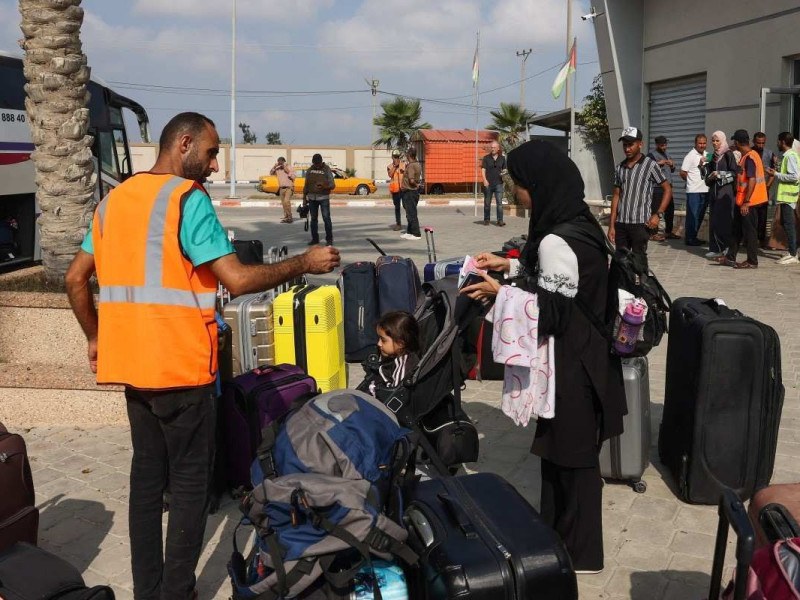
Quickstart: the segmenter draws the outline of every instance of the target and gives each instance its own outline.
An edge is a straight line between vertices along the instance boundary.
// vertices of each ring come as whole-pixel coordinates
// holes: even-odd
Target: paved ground
[[[9,428],[25,431],[30,447],[38,502],[42,511],[40,535],[42,545],[61,553],[75,563],[92,583],[110,582],[123,600],[131,596],[126,500],[128,492],[129,442],[127,429],[119,424],[102,427],[77,427],[54,416],[49,426],[16,411]],[[639,495],[623,484],[607,484],[604,490],[604,529],[607,567],[602,574],[578,577],[582,599],[701,599],[707,594],[716,522],[715,507],[688,506],[675,498],[652,452],[653,465],[646,471],[647,493]],[[737,271],[708,264],[697,250],[687,251],[683,245],[651,244],[651,264],[672,296],[718,296],[752,316],[775,326],[782,338],[783,378],[787,389],[773,482],[800,481],[800,312],[796,309],[800,288],[800,267],[781,267],[764,258],[758,271]],[[470,470],[496,472],[508,478],[533,503],[538,505],[538,462],[528,452],[533,428],[516,428],[498,410],[500,387],[497,382],[469,383],[464,395],[467,412],[475,419],[482,436],[481,459]],[[364,238],[372,237],[388,251],[410,255],[421,264],[425,262],[424,241],[409,243],[387,228],[393,218],[389,209],[336,209],[334,213],[336,239],[346,262],[375,256]],[[527,222],[511,216],[505,229],[475,225],[476,219],[459,207],[422,210],[422,222],[436,227],[440,258],[496,248],[503,240],[526,231]],[[229,597],[225,568],[237,511],[230,501],[208,521],[206,546],[197,571],[202,599]],[[301,224],[279,225],[277,209],[239,209],[220,209],[222,221],[243,239],[259,237],[270,245],[288,243],[291,250],[300,251],[306,240]],[[654,445],[663,401],[666,342],[650,355]],[[36,401],[38,391],[3,389],[0,412],[22,394],[29,402]],[[119,393],[103,396],[103,402],[122,403]]]

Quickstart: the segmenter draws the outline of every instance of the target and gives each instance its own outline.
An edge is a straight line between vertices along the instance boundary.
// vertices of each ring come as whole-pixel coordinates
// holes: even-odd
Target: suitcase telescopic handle
[[[718,509],[719,517],[719,522],[716,540],[709,594],[709,600],[717,600],[720,596],[722,575],[725,557],[729,527],[732,527],[737,536],[735,584],[733,600],[744,600],[746,589],[748,572],[753,554],[755,542],[755,534],[744,506],[742,502],[732,490],[725,488],[721,496]]]
[[[428,253],[428,263],[435,263],[437,259],[434,236],[434,229],[429,226],[424,227],[424,228]]]
[[[383,256],[387,256],[386,252],[373,240],[369,238],[365,238],[370,244],[374,246],[377,251]]]
[[[440,492],[437,496],[451,518],[458,526],[466,538],[472,539],[478,536],[467,512],[459,502],[447,493]]]

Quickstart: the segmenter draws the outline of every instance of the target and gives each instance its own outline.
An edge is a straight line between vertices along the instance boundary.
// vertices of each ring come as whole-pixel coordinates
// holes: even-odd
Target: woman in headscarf
[[[507,167],[515,185],[515,195],[520,204],[531,209],[528,237],[518,262],[483,253],[476,257],[479,267],[504,272],[520,286],[537,295],[539,304],[539,337],[554,336],[556,396],[554,419],[538,419],[532,452],[541,457],[542,485],[540,511],[543,517],[561,536],[571,556],[575,569],[580,572],[599,572],[604,566],[602,535],[602,486],[598,458],[601,443],[621,433],[626,406],[619,358],[611,354],[607,338],[592,323],[584,311],[590,311],[603,323],[607,299],[608,267],[604,233],[584,201],[584,184],[576,165],[562,152],[547,142],[531,140],[507,154]],[[462,290],[471,297],[480,300],[492,299],[500,289],[500,283],[486,276],[484,281]]]
[[[735,156],[729,148],[725,133],[721,131],[716,131],[710,136],[714,153],[712,161],[703,165],[701,172],[709,189],[709,234],[709,252],[706,257],[717,261],[722,264],[726,264],[725,254],[731,243],[736,177],[738,167]]]

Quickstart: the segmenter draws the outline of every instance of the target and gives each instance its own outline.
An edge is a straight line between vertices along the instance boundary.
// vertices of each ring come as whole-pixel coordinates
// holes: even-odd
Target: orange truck
[[[428,194],[461,193],[473,192],[476,179],[480,188],[482,184],[480,165],[481,158],[489,152],[489,144],[499,138],[497,132],[486,130],[478,130],[477,153],[476,163],[476,141],[475,130],[451,130],[423,129],[414,134],[411,141],[417,151],[417,158],[421,164],[423,177],[423,192]]]

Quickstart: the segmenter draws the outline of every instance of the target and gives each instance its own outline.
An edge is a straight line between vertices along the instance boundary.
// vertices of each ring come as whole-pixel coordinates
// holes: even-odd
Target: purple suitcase
[[[227,470],[227,480],[230,488],[250,487],[250,467],[261,440],[261,431],[263,427],[283,416],[295,400],[307,395],[317,395],[318,389],[315,380],[295,365],[282,364],[273,366],[262,366],[236,377],[223,388],[221,415],[224,438],[224,451]]]

